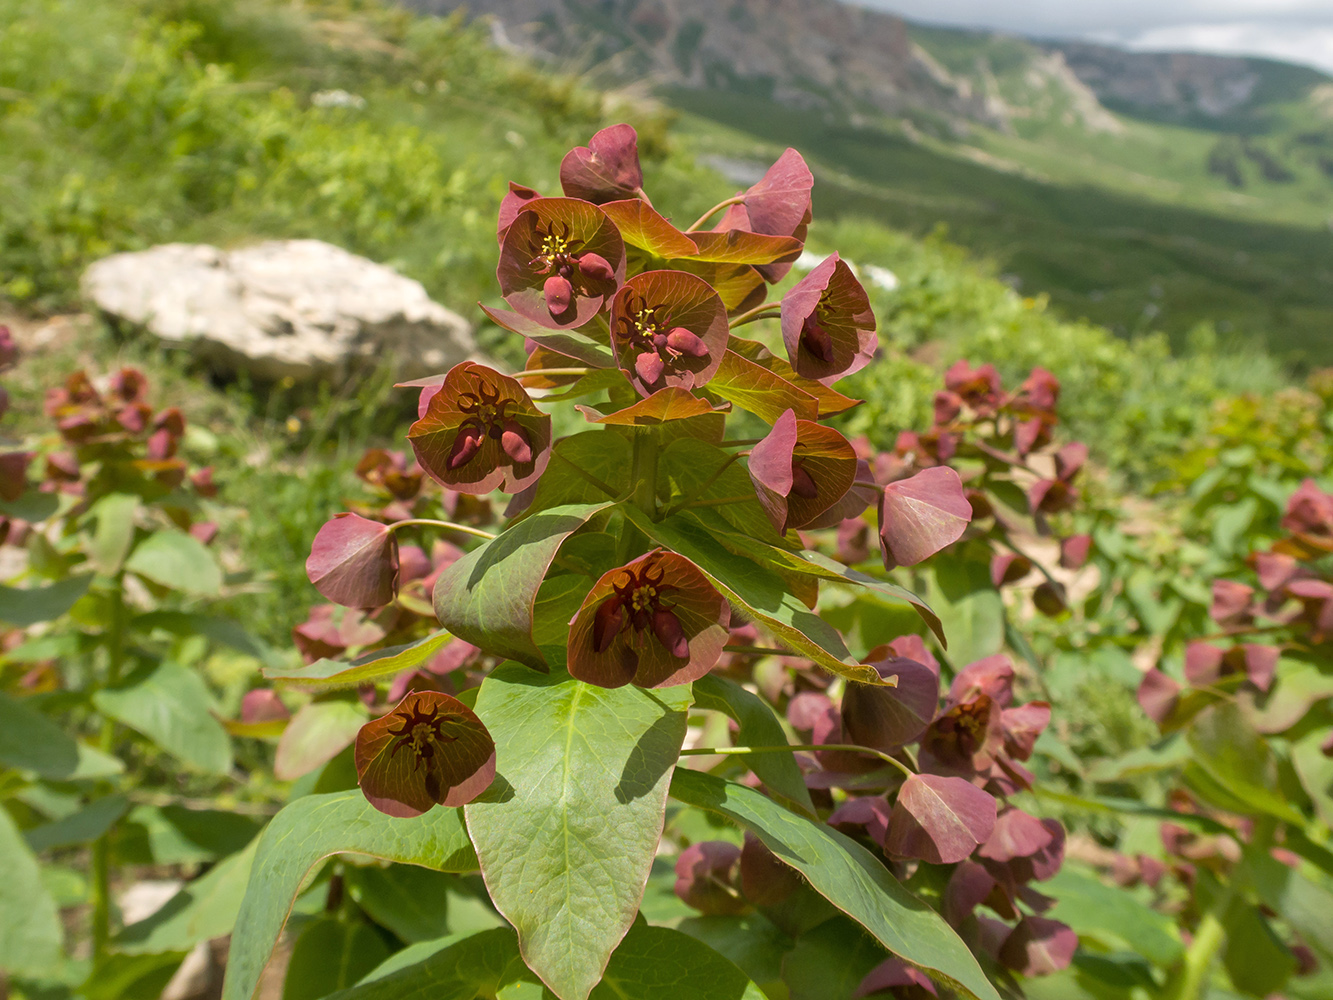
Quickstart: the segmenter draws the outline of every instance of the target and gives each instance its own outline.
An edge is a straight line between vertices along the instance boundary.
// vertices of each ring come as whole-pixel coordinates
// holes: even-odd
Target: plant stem
[[[697,231],[700,227],[714,215],[720,211],[734,204],[738,204],[744,201],[744,195],[737,195],[720,202],[709,209],[692,224],[685,232],[689,233]]]
[[[748,453],[738,452],[728,457],[713,474],[691,497],[682,500],[668,509],[662,514],[663,518],[669,517],[681,510],[699,503],[700,499],[735,461]]]
[[[723,651],[752,655],[767,656],[767,655],[788,657],[798,655],[791,651],[782,649],[742,645],[725,645]]]
[[[659,450],[659,442],[655,431],[640,431],[634,436],[631,480],[635,487],[630,501],[653,520],[657,520],[657,503],[656,490]]]
[[[91,848],[90,870],[91,896],[91,934],[94,963],[105,957],[110,936],[111,892],[110,840],[115,823],[94,841]],[[123,598],[123,574],[118,574],[113,580],[110,604],[110,621],[107,637],[108,664],[105,687],[112,687],[119,682],[123,671],[125,655],[125,610]],[[116,726],[114,719],[103,717],[99,740],[100,749],[109,756],[115,748]]]
[[[718,446],[723,448],[734,447],[750,447],[760,443],[765,439],[759,438],[753,439],[730,439],[721,441]]]
[[[494,539],[497,535],[473,527],[452,522],[432,519],[418,519],[405,520],[393,523],[389,527],[389,531],[395,531],[400,528],[414,525],[433,526],[469,534],[488,540]]]
[[[912,770],[892,756],[872,748],[850,744],[790,744],[785,746],[757,747],[752,746],[682,749],[681,756],[741,755],[790,751],[847,751],[863,753],[875,756],[894,766],[907,777],[915,776]]]
[[[729,329],[733,329],[757,320],[779,315],[781,306],[770,303],[758,306],[742,314],[729,322]]]

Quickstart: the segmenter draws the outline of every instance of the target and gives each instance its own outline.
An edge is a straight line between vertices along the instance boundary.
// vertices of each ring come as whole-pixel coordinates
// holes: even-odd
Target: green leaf
[[[782,961],[783,979],[790,991],[791,1000],[852,1000],[864,977],[885,959],[883,947],[854,922],[842,916],[838,916],[799,936],[795,946]]]
[[[532,638],[533,607],[538,589],[561,543],[609,503],[559,506],[534,514],[511,526],[495,538],[462,557],[441,573],[434,588],[434,608],[439,621],[448,631],[494,655],[517,660],[539,670],[547,668],[544,657]]]
[[[432,1000],[472,1000],[494,996],[507,969],[519,959],[517,940],[512,930],[506,927],[480,932],[446,945],[418,963],[397,968],[386,975],[375,975],[352,988],[332,995],[326,1000],[398,1000],[418,996]],[[425,950],[429,947],[423,943],[420,948]]]
[[[455,883],[455,876],[411,865],[394,865],[387,868],[372,866],[349,866],[344,873],[344,880],[357,904],[374,920],[391,931],[403,941],[411,943],[437,939],[450,933],[448,918],[449,902],[448,891]]]
[[[263,675],[268,679],[287,683],[307,690],[320,691],[354,687],[391,678],[403,671],[425,663],[453,638],[448,632],[438,631],[427,637],[412,643],[373,651],[348,662],[324,659],[298,669],[280,667],[263,669]]]
[[[354,741],[358,732],[369,719],[362,703],[341,696],[329,700],[312,702],[300,708],[282,733],[274,761],[274,774],[282,780],[295,780],[334,758]]]
[[[135,532],[135,517],[140,505],[140,498],[131,494],[112,493],[101,498],[90,508],[90,514],[96,525],[88,552],[91,564],[101,573],[111,576],[119,571],[129,551]]]
[[[1139,954],[1161,966],[1169,966],[1183,954],[1184,949],[1173,920],[1138,900],[1130,891],[1105,885],[1095,874],[1066,864],[1057,875],[1043,884],[1042,891],[1056,898],[1055,907],[1045,915],[1068,924],[1081,938],[1097,941],[1106,951],[1129,951]]]
[[[707,386],[709,391],[758,416],[771,425],[787,410],[793,410],[798,419],[817,420],[819,407],[815,397],[780,376],[730,350]]]
[[[528,338],[549,349],[595,368],[616,368],[614,356],[608,344],[591,340],[585,335],[572,330],[557,330],[544,327],[516,313],[482,305],[481,310],[497,325]]]
[[[128,811],[129,803],[124,795],[112,794],[96,800],[71,814],[25,831],[24,836],[30,848],[35,852],[87,844],[106,833]]]
[[[782,542],[759,503],[754,485],[743,463],[736,461],[736,457],[708,442],[695,438],[680,438],[667,445],[660,454],[658,470],[658,496],[667,507],[679,502],[705,501],[749,496],[748,500],[704,509],[722,519],[741,537],[756,535],[771,543]]]
[[[632,686],[604,690],[561,675],[544,676],[503,664],[483,682],[475,710],[497,741],[497,779],[488,797],[463,807],[492,901],[518,932],[524,959],[564,1000],[584,1000],[601,975],[611,953],[634,919],[662,830],[668,777],[683,742],[691,695],[688,685],[650,691]]]
[[[941,917],[901,886],[880,861],[857,843],[826,826],[785,810],[756,790],[703,773],[677,768],[671,783],[671,794],[676,800],[724,815],[755,833],[777,856],[800,871],[815,890],[856,921],[895,954],[979,1000],[999,1000],[970,951]]]
[[[63,931],[55,904],[42,882],[37,862],[5,809],[0,807],[0,891],[0,967],[12,975],[39,976],[48,972],[60,959]]]
[[[74,993],[80,1000],[154,1000],[159,997],[186,955],[180,952],[133,955],[110,953],[96,963],[87,978]]]
[[[409,820],[387,817],[368,803],[358,789],[335,793],[301,797],[281,810],[261,835],[232,940],[222,1000],[247,1000],[254,995],[261,975],[307,873],[322,859],[337,853],[357,853],[401,863],[421,865],[439,871],[470,871],[478,865],[458,809],[437,809]]]
[[[21,497],[13,501],[0,500],[0,516],[16,518],[33,523],[39,523],[46,520],[58,511],[61,499],[55,494],[29,488]]]
[[[1193,762],[1240,803],[1244,812],[1266,813],[1302,827],[1306,819],[1287,800],[1279,788],[1275,763],[1267,744],[1247,723],[1240,709],[1233,702],[1221,702],[1200,713],[1188,730],[1186,737],[1195,754]]]
[[[160,909],[147,918],[123,929],[114,942],[117,950],[128,953],[153,953],[189,950],[199,943],[230,934],[237,920],[259,842],[257,837],[244,849],[223,859],[202,876],[188,883]]]
[[[198,864],[214,861],[244,849],[259,833],[261,823],[252,817],[220,810],[186,808],[178,805],[151,806],[139,805],[130,812],[127,822],[143,829],[153,864]]]
[[[389,955],[388,947],[374,929],[363,922],[344,922],[332,917],[320,917],[306,926],[293,947],[284,983],[282,1000],[317,1000],[353,985]]]
[[[161,629],[177,636],[202,636],[226,645],[265,663],[277,660],[274,650],[249,633],[238,623],[232,620],[204,614],[170,610],[158,610],[134,617],[130,623],[132,629],[147,631],[154,629]]]
[[[141,668],[116,687],[95,692],[92,697],[98,710],[136,730],[191,767],[210,774],[227,774],[232,762],[230,741],[225,730],[212,713],[212,700],[206,685],[196,671],[165,660],[156,666]]]
[[[694,937],[669,928],[649,926],[641,922],[634,924],[611,958],[601,983],[592,991],[591,1000],[657,1000],[667,996],[677,1000],[763,1000],[764,995],[736,965]]]
[[[67,613],[74,604],[87,593],[93,576],[89,574],[67,578],[47,586],[28,589],[19,589],[0,585],[0,622],[19,627],[26,627],[58,618]]]
[[[74,773],[79,761],[78,745],[54,722],[25,703],[0,692],[0,765],[34,771],[42,777],[57,780],[66,779]]]
[[[583,432],[560,440],[554,446],[551,461],[541,479],[529,510],[538,512],[573,504],[597,505],[611,498],[594,480],[612,490],[614,496],[626,492],[630,484],[632,453],[629,441],[619,433],[597,430]]]
[[[760,624],[794,651],[846,678],[879,685],[882,681],[875,669],[855,663],[837,631],[792,596],[783,580],[772,570],[727,550],[696,520],[680,514],[655,523],[636,508],[626,507],[626,516],[650,538],[693,561],[728,599],[758,620]]]
[[[1296,969],[1297,963],[1294,955],[1278,937],[1266,918],[1256,908],[1242,900],[1235,900],[1228,909],[1224,921],[1227,936],[1221,959],[1233,985],[1244,993],[1256,997],[1267,997],[1280,992]]]
[[[785,953],[791,949],[793,942],[789,936],[761,914],[751,913],[738,916],[693,916],[680,922],[676,929],[700,940],[735,964],[770,997],[784,996],[787,988],[782,981],[782,961]]]
[[[1333,758],[1322,752],[1322,744],[1327,738],[1327,730],[1316,729],[1292,744],[1291,761],[1301,783],[1310,797],[1316,812],[1325,825],[1333,828]]]
[[[767,703],[738,684],[716,674],[710,674],[693,683],[696,707],[724,712],[738,723],[737,746],[787,746],[789,741],[780,723]],[[766,753],[745,757],[745,763],[773,794],[809,816],[815,816],[814,807],[800,769],[792,753]]]
[[[222,589],[222,574],[210,550],[191,535],[176,530],[161,530],[147,537],[136,546],[125,563],[125,569],[162,586],[189,594],[206,596],[215,595]]]
[[[1005,635],[1005,618],[1002,598],[991,582],[988,561],[974,558],[960,558],[952,552],[934,560],[926,574],[929,604],[937,614],[950,641],[949,660],[957,669],[999,652],[1003,648]]]

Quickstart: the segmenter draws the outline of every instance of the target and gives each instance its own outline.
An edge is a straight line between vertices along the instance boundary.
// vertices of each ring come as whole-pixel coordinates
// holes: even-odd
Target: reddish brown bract
[[[593,318],[623,280],[625,272],[625,247],[618,230],[602,211],[589,202],[566,198],[541,198],[528,201],[510,223],[503,238],[497,276],[503,296],[512,308],[525,317],[545,327],[563,329],[581,326]]]
[[[646,198],[642,192],[643,176],[638,156],[636,131],[629,124],[616,124],[600,131],[593,136],[586,147],[576,147],[567,153],[560,166],[560,182],[565,195],[598,204],[628,198]]]
[[[355,764],[362,791],[371,804],[388,815],[400,817],[418,816],[437,804],[452,807],[469,803],[490,786],[495,776],[495,744],[480,719],[457,699],[439,692],[420,691],[409,694],[392,712],[363,726],[355,742]]]
[[[408,438],[424,471],[445,487],[469,494],[486,494],[499,487],[510,493],[518,493],[539,478],[549,460],[551,440],[551,418],[537,409],[518,381],[474,362],[462,362],[447,374],[439,391],[430,397],[424,416],[409,428]]]
[[[852,445],[837,431],[809,420],[798,420],[791,409],[779,417],[772,430],[751,452],[747,467],[762,507],[779,534],[811,524],[845,496],[855,480],[858,459]]]
[[[715,291],[705,280],[680,271],[649,271],[630,279],[615,295],[610,315],[611,341],[617,364],[641,395],[646,396],[667,386],[690,390],[704,385],[716,372],[723,359],[729,334],[725,307]]]
[[[835,253],[822,262],[784,296],[781,306],[781,324],[783,339],[792,367],[802,376],[826,383],[830,383],[861,369],[871,361],[877,348],[876,321],[865,291],[848,266]]]
[[[575,678],[610,689],[632,683],[642,687],[663,687],[694,681],[708,672],[719,658],[727,638],[730,612],[726,601],[695,565],[680,555],[656,550],[603,575],[592,589],[569,626],[568,670]]]

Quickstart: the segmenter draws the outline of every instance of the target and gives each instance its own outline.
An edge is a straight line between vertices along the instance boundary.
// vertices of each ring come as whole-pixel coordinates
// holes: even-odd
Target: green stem
[[[710,208],[689,227],[685,232],[690,233],[696,231],[715,214],[732,205],[740,203],[744,201],[744,195],[738,195],[722,201]]]
[[[90,864],[91,902],[91,933],[94,962],[98,962],[106,956],[110,935],[111,895],[110,840],[115,824],[103,833],[92,843]],[[125,656],[125,608],[123,598],[123,574],[118,574],[113,581],[111,593],[110,623],[107,635],[108,665],[105,686],[109,688],[118,683],[123,672]],[[100,749],[109,756],[114,750],[116,739],[116,724],[114,719],[103,717],[99,740]]]
[[[516,373],[513,377],[517,379],[544,376],[583,376],[589,374],[592,369],[586,368],[569,367],[571,368],[551,368],[528,370]]]
[[[1233,871],[1225,887],[1199,922],[1190,945],[1178,970],[1169,982],[1163,995],[1165,1000],[1204,1000],[1212,969],[1226,941],[1225,917],[1232,904],[1243,888],[1253,880],[1248,860],[1243,860]],[[1256,821],[1252,837],[1245,853],[1252,857],[1266,855],[1270,849],[1276,829],[1276,819],[1265,817]]]
[[[746,655],[767,656],[777,656],[784,657],[798,655],[791,651],[774,648],[743,645],[729,645],[724,646],[724,651],[738,653]]]
[[[758,306],[738,316],[729,322],[729,329],[733,329],[751,322],[780,315],[780,306],[771,303]]]
[[[892,765],[909,778],[914,776],[912,770],[892,756],[875,749],[863,746],[850,744],[790,744],[785,746],[757,747],[750,746],[682,749],[681,756],[720,756],[799,751],[849,751],[873,755]]]
[[[653,520],[657,520],[657,504],[656,489],[659,453],[659,442],[655,431],[641,431],[635,434],[633,446],[632,473],[631,480],[635,487],[630,501]]]
[[[389,525],[389,531],[395,531],[400,528],[417,525],[426,526],[432,526],[473,535],[488,540],[494,539],[496,535],[477,528],[448,521],[418,518],[400,521]]]

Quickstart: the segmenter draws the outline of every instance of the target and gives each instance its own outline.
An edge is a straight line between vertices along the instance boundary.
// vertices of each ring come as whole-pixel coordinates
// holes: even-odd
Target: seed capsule
[[[482,434],[478,429],[468,428],[459,434],[453,443],[446,467],[451,471],[463,466],[473,458],[479,450],[482,442]]]
[[[820,325],[814,315],[806,319],[802,332],[801,341],[809,352],[822,362],[829,363],[833,361],[833,348],[831,335]]]
[[[810,474],[799,461],[793,461],[792,466],[792,473],[793,479],[792,494],[805,499],[815,499],[818,495],[818,488]]]
[[[511,420],[506,423],[501,435],[501,446],[504,451],[515,463],[526,464],[532,461],[533,453],[527,434],[516,421]]]
[[[624,612],[622,602],[617,598],[612,598],[603,602],[596,611],[593,623],[593,640],[595,651],[599,653],[605,652],[622,628],[624,623]]]
[[[668,347],[680,354],[696,358],[706,357],[709,353],[706,345],[703,340],[686,328],[678,327],[671,330],[667,335],[666,342]]]
[[[543,289],[546,305],[552,316],[560,316],[569,310],[572,300],[573,291],[572,286],[568,279],[559,275],[553,275],[544,282]]]
[[[677,659],[684,659],[689,657],[688,642],[678,618],[671,610],[659,608],[654,612],[652,625],[654,633],[663,646]]]
[[[578,260],[578,269],[584,277],[590,280],[602,282],[614,280],[615,274],[614,270],[605,258],[595,253],[588,253],[580,256]]]

